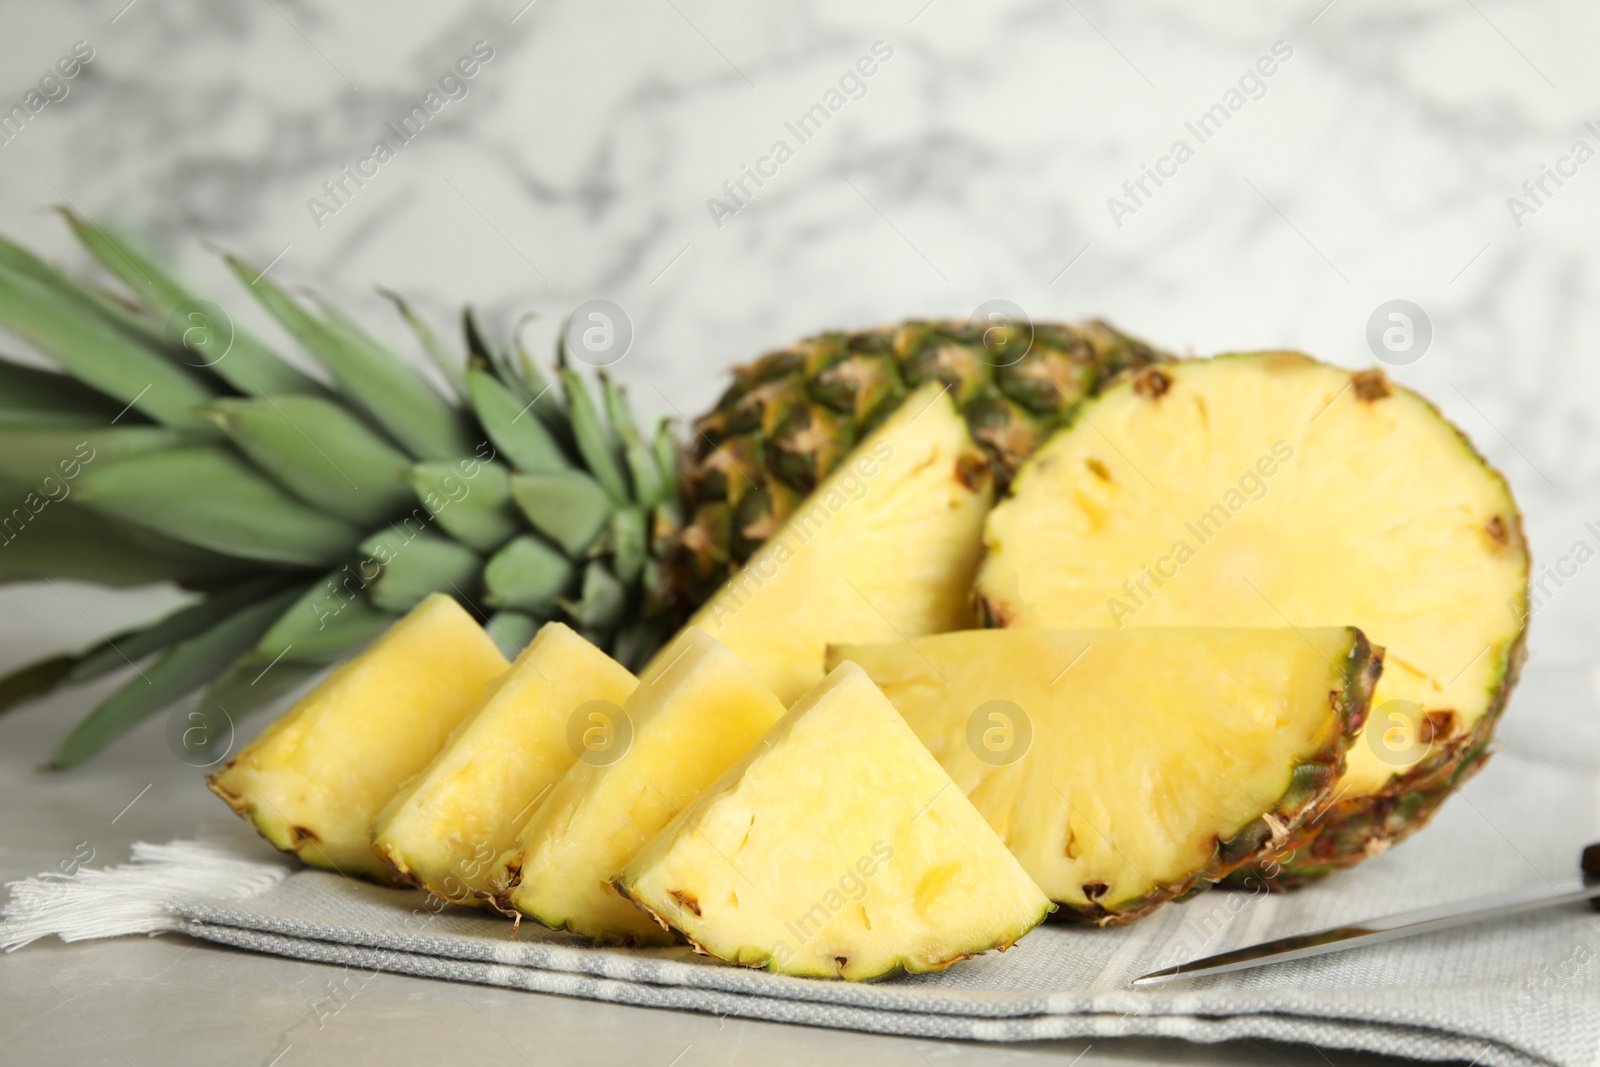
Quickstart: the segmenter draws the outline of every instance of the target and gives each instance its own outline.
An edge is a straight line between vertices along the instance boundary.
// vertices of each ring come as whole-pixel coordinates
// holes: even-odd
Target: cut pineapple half
[[[373,829],[373,846],[405,882],[422,886],[437,896],[459,904],[483,904],[508,888],[500,855],[515,847],[521,825],[576,760],[578,751],[569,741],[569,728],[575,716],[621,705],[639,684],[631,672],[562,623],[547,623],[428,767],[395,796],[379,816]]]
[[[430,595],[360,655],[337,669],[208,780],[209,787],[280,849],[296,853],[308,864],[392,884],[394,874],[371,849],[370,834],[374,818],[405,781],[428,764],[464,717],[479,703],[487,686],[510,666],[485,631],[449,595]]]
[[[931,382],[916,391],[838,466],[725,586],[695,613],[687,626],[709,632],[745,661],[779,698],[790,703],[820,681],[826,644],[831,640],[885,641],[972,625],[971,586],[980,555],[982,523],[993,501],[992,479],[985,455],[972,441],[961,413],[940,383]],[[644,679],[677,656],[679,648],[672,642],[643,671]]]
[[[695,630],[681,645],[677,657],[653,678],[641,684],[612,719],[600,713],[590,728],[592,743],[529,818],[520,834],[520,850],[507,857],[519,880],[503,903],[552,928],[570,930],[603,942],[664,945],[671,939],[613,888],[610,881],[653,836],[753,745],[784,713],[784,706],[741,660],[708,634]]]
[[[1279,842],[1327,796],[1343,766],[1344,751],[1365,717],[1382,662],[1360,632],[1351,628],[1310,629],[1150,629],[1114,631],[983,630],[941,635],[885,645],[831,648],[830,662],[854,661],[864,668],[1040,886],[1071,914],[1103,924],[1130,921],[1168,900],[1207,885]]]
[[[1325,829],[1394,797],[1451,780],[1476,763],[1518,671],[1523,641],[1529,559],[1518,512],[1505,482],[1430,404],[1375,371],[1352,373],[1288,351],[1229,355],[1147,369],[1107,390],[1021,470],[1011,499],[991,513],[986,529],[988,553],[977,584],[990,621],[1007,626],[1054,628],[1177,626],[1358,626],[1388,653],[1367,736],[1351,748],[1340,804],[1315,824]],[[1409,805],[1301,852],[1288,871],[1323,871],[1375,854],[1422,823],[1435,804]]]
[[[619,878],[619,888],[661,922],[682,932],[698,950],[725,960],[794,975],[866,980],[901,971],[932,972],[986,950],[1011,946],[1050,912],[1051,904],[864,672],[853,664],[843,664],[793,707],[769,735],[638,855]]]

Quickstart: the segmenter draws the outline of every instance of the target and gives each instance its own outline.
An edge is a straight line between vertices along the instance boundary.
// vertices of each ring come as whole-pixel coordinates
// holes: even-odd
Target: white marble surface
[[[965,316],[982,299],[1009,298],[1040,320],[1100,314],[1175,350],[1294,346],[1353,367],[1373,362],[1364,338],[1368,316],[1384,300],[1411,299],[1431,317],[1434,342],[1421,360],[1390,372],[1435,400],[1513,482],[1539,564],[1555,564],[1580,538],[1599,549],[1600,429],[1600,311],[1589,303],[1600,267],[1600,162],[1588,162],[1536,206],[1520,188],[1583,141],[1600,151],[1600,70],[1592,60],[1600,16],[1591,4],[1494,0],[1196,4],[942,0],[730,6],[691,0],[586,3],[510,0],[459,5],[152,0],[0,4],[0,110],[17,102],[81,40],[95,57],[0,150],[0,230],[73,263],[79,259],[46,205],[63,201],[141,233],[246,319],[255,319],[203,240],[273,266],[277,281],[316,286],[399,338],[373,283],[401,290],[443,321],[470,300],[502,324],[531,309],[534,351],[547,352],[558,318],[583,298],[608,296],[630,311],[638,339],[617,372],[647,413],[697,412],[717,396],[723,366],[826,326],[860,326],[915,315]],[[35,586],[0,589],[0,667],[92,635],[91,626],[139,616],[164,596]],[[480,40],[494,55],[417,136],[319,227],[306,201],[358,160]],[[1587,563],[1546,601],[1531,633],[1536,660],[1585,664],[1599,659],[1600,563]],[[878,43],[892,54],[804,145],[784,129]],[[1185,130],[1277,44],[1289,56],[1206,144]],[[54,728],[89,705],[88,693],[54,700],[7,723],[7,743],[33,745],[5,773],[41,757]],[[720,227],[706,203],[782,138],[794,154]],[[1118,225],[1106,203],[1184,137],[1195,154]],[[637,1031],[665,1064],[678,1046],[653,1039],[656,1015],[572,1007]],[[1512,195],[1538,210],[1514,219]]]

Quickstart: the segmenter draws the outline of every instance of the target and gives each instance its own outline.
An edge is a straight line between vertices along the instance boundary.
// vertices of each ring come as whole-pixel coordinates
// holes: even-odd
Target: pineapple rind
[[[1506,656],[1505,668],[1485,714],[1469,733],[1453,739],[1396,780],[1382,793],[1340,800],[1304,824],[1274,852],[1232,873],[1228,884],[1243,884],[1254,879],[1276,891],[1291,889],[1352,866],[1388,850],[1424,828],[1449,796],[1483,767],[1493,753],[1492,735],[1526,658],[1526,628]]]
[[[1271,808],[1225,841],[1218,840],[1215,863],[1185,879],[1158,887],[1139,901],[1112,911],[1093,905],[1086,907],[1058,903],[1065,918],[1075,918],[1102,926],[1122,925],[1147,915],[1165,903],[1186,900],[1229,878],[1236,871],[1263,871],[1262,861],[1280,852],[1286,839],[1315,817],[1319,809],[1334,795],[1334,788],[1345,767],[1345,752],[1361,733],[1383,665],[1383,650],[1373,648],[1362,632],[1351,627],[1353,640],[1345,662],[1344,687],[1335,700],[1335,713],[1341,725],[1337,737],[1330,737],[1323,749],[1301,761],[1300,767],[1313,766],[1327,769],[1324,785],[1309,790],[1296,779]]]
[[[1120,372],[1173,358],[1099,320],[1079,325],[1036,323],[995,329],[991,322],[912,321],[851,333],[830,331],[732,368],[733,382],[712,410],[695,420],[696,437],[684,461],[685,486],[693,514],[681,537],[673,584],[680,603],[692,609],[701,603],[763,544],[806,495],[837,467],[849,448],[867,436],[923,384],[933,380],[946,385],[977,443],[992,463],[1001,490],[1014,470],[1053,429],[1071,423],[1081,402]]]

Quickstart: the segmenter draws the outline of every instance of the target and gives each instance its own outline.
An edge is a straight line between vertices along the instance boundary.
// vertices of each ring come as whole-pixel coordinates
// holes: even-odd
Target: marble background
[[[637,341],[617,372],[645,413],[697,412],[717,396],[724,366],[823,327],[866,325],[916,315],[964,316],[984,299],[1009,298],[1040,319],[1102,315],[1177,351],[1292,345],[1352,367],[1371,363],[1365,324],[1378,304],[1404,297],[1426,310],[1434,338],[1422,359],[1390,372],[1436,401],[1514,483],[1539,561],[1554,563],[1600,515],[1600,309],[1588,303],[1600,268],[1600,162],[1588,164],[1517,219],[1506,202],[1583,139],[1600,149],[1600,71],[1592,61],[1600,14],[1591,4],[1478,0],[1217,5],[1007,2],[810,3],[733,7],[690,0],[584,3],[512,0],[456,5],[98,0],[0,6],[0,102],[8,108],[80,40],[95,58],[0,151],[0,230],[71,262],[79,258],[47,205],[64,201],[140,234],[233,308],[249,311],[205,242],[269,263],[278,282],[315,285],[394,337],[402,336],[373,284],[398,288],[443,322],[469,300],[505,329],[521,311],[539,312],[529,343],[545,353],[561,316],[584,298],[606,296],[629,310]],[[307,206],[481,40],[494,55],[428,126],[332,215]],[[1134,211],[1115,219],[1106,202],[1159,158],[1273,46],[1290,55],[1237,114]],[[1600,563],[1592,563],[1550,598],[1534,623],[1534,655],[1560,662],[1595,662]],[[32,616],[25,633],[8,627],[6,661],[85,636],[80,618],[39,587],[0,592],[0,605]],[[875,46],[892,54],[815,136],[802,145],[784,129]],[[795,153],[735,214],[717,220],[707,203],[782,137]],[[78,591],[84,610],[140,613],[148,598]]]

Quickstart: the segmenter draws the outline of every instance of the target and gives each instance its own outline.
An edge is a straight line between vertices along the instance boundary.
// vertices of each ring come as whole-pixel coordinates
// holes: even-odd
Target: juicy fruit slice
[[[451,597],[437,594],[429,596],[360,655],[337,669],[208,780],[207,785],[278,848],[297,853],[305,863],[392,884],[394,874],[369,847],[373,819],[405,781],[428,764],[464,717],[479,703],[487,686],[510,666],[487,634]]]
[[[982,523],[994,496],[988,461],[972,441],[959,410],[936,382],[918,390],[844,460],[748,563],[692,617],[687,627],[703,630],[727,645],[785,702],[792,702],[821,680],[825,647],[829,640],[880,641],[956,629],[971,624],[970,588],[979,558]],[[676,642],[660,652],[642,676],[647,678],[679,653]]]
[[[1357,625],[1388,654],[1365,737],[1352,748],[1339,802],[1296,840],[1301,859],[1282,858],[1284,879],[1330,870],[1378,853],[1424,823],[1437,803],[1393,802],[1460,777],[1477,762],[1521,665],[1529,560],[1519,514],[1505,482],[1431,405],[1372,370],[1353,374],[1289,351],[1230,355],[1145,369],[1084,407],[1084,419],[1046,445],[1019,474],[1013,498],[990,515],[979,591],[991,621],[1021,627]],[[1354,818],[1320,846],[1313,838]]]
[[[578,758],[568,736],[570,722],[596,701],[601,709],[621,705],[639,684],[624,667],[562,623],[547,623],[430,765],[390,801],[373,826],[373,847],[403,879],[454,903],[483,903],[506,888],[505,869],[497,859],[515,846],[522,823]]]
[[[725,960],[794,975],[864,980],[899,971],[932,972],[986,950],[1008,948],[1049,913],[1050,903],[859,666],[844,663],[796,705],[768,736],[637,856],[619,878],[619,887],[663,923],[678,929],[701,951]]]
[[[941,635],[886,645],[830,649],[830,662],[854,661],[864,668],[1044,891],[1078,917],[1106,924],[1130,921],[1168,900],[1207,885],[1279,842],[1328,795],[1343,766],[1346,746],[1362,725],[1382,663],[1361,633],[1351,628],[1311,629],[1148,629],[1113,631],[984,630]]]
[[[676,659],[635,691],[612,722],[596,719],[594,741],[527,821],[520,836],[520,883],[509,893],[509,906],[555,929],[568,929],[601,941],[646,944],[670,943],[661,929],[613,889],[610,881],[657,832],[751,747],[784,713],[784,706],[734,654],[706,634],[696,631],[683,644]]]

